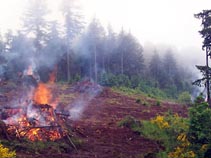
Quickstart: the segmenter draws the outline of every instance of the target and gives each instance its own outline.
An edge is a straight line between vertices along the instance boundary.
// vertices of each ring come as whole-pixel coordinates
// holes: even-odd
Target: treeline
[[[1,36],[0,43],[0,61],[1,65],[0,68],[1,79],[10,80],[15,80],[25,72],[30,65],[34,69],[32,70],[38,74],[43,82],[47,81],[50,73],[53,71],[57,71],[57,81],[62,81],[73,82],[84,78],[88,78],[105,86],[124,86],[132,88],[140,88],[143,92],[158,93],[157,89],[162,89],[170,97],[177,97],[178,94],[184,91],[191,91],[191,74],[183,67],[177,64],[174,52],[170,49],[165,52],[152,52],[152,57],[150,62],[146,63],[144,59],[144,48],[134,36],[129,32],[127,32],[122,29],[119,33],[115,33],[110,26],[106,29],[102,26],[98,20],[94,18],[87,27],[83,21],[82,15],[75,4],[68,0],[63,0],[61,10],[63,17],[63,21],[49,21],[45,18],[49,13],[44,0],[32,0],[25,13],[22,28],[16,32],[9,31],[5,34]],[[164,54],[162,57],[158,54]]]

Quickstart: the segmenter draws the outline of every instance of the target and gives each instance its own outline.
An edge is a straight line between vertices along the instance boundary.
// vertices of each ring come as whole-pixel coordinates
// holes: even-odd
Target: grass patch
[[[129,96],[134,95],[142,95],[145,94],[137,89],[134,89],[126,87],[112,87],[112,90],[115,92],[125,95]]]
[[[64,94],[59,95],[59,101],[62,103],[68,103],[72,100],[76,98],[76,95],[74,93],[70,93],[66,94],[62,93]]]
[[[23,153],[28,154],[44,154],[59,153],[57,154],[64,153],[69,153],[75,150],[71,144],[65,140],[51,141],[36,141],[32,142],[28,140],[24,139],[20,141],[14,140],[13,141],[1,140],[1,143],[6,146],[9,146],[11,150],[15,150],[14,151]],[[78,148],[83,144],[83,141],[80,139],[76,137],[72,137],[71,139],[75,146]]]
[[[120,105],[121,104],[117,99],[113,98],[111,99],[107,99],[106,102],[108,104],[116,105]]]
[[[123,95],[136,97],[136,98],[138,97],[142,99],[143,98],[150,98],[159,100],[163,100],[176,102],[176,98],[169,97],[164,90],[161,90],[157,88],[149,87],[146,88],[138,87],[134,89],[126,87],[112,87],[112,90],[115,92],[119,93]]]

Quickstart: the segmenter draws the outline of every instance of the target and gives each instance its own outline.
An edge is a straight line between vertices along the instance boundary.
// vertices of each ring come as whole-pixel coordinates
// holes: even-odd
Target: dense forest
[[[123,29],[118,33],[113,31],[111,26],[103,27],[98,19],[94,18],[89,24],[85,23],[83,18],[83,14],[75,3],[70,4],[65,1],[61,4],[61,13],[64,18],[60,21],[50,21],[46,18],[50,13],[44,1],[40,0],[35,0],[30,3],[23,16],[22,27],[18,31],[14,32],[10,30],[6,33],[1,35],[0,42],[0,70],[1,80],[11,80],[17,82],[23,76],[25,71],[31,66],[34,72],[37,73],[42,82],[48,81],[48,74],[54,71],[57,75],[57,82],[75,82],[84,79],[90,79],[104,86],[120,86],[139,89],[143,92],[170,98],[177,98],[179,94],[185,91],[192,91],[191,83],[193,78],[191,72],[183,65],[179,64],[175,57],[176,55],[173,49],[169,48],[164,52],[159,52],[155,49],[151,54],[149,61],[145,61],[145,49],[132,33]]]

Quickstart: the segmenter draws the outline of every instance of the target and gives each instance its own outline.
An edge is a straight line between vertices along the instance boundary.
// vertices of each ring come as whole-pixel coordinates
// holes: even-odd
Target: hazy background
[[[77,0],[83,12],[84,18],[87,23],[94,17],[98,18],[105,27],[110,24],[116,32],[120,31],[122,27],[127,31],[131,31],[132,34],[138,38],[141,43],[146,49],[147,53],[147,47],[166,47],[170,46],[177,49],[178,54],[195,65],[204,62],[204,56],[201,52],[201,46],[202,40],[198,32],[201,29],[200,26],[201,21],[194,18],[194,14],[195,14],[205,9],[209,9],[211,2],[210,0],[198,0],[194,1],[190,0],[87,0]],[[1,32],[6,32],[7,29],[17,30],[21,25],[21,19],[25,8],[27,0],[1,0],[0,13],[0,28]],[[61,13],[59,13],[61,0],[48,0],[48,7],[51,12],[51,16],[47,19],[61,19]]]
[[[145,61],[147,62],[155,48],[160,52],[165,52],[162,50],[168,49],[169,47],[173,48],[181,64],[185,62],[190,69],[196,73],[199,71],[195,70],[195,65],[204,65],[204,55],[201,49],[202,39],[198,32],[201,28],[201,20],[194,18],[194,14],[198,13],[203,10],[208,9],[211,5],[211,0],[194,0],[196,1],[188,0],[75,0],[81,9],[87,26],[94,17],[100,20],[100,21],[105,28],[109,25],[111,25],[115,32],[120,32],[123,27],[125,31],[131,32],[140,42],[144,49]],[[1,4],[0,9],[0,32],[5,33],[8,29],[17,30],[21,28],[23,20],[23,16],[28,4],[27,3],[28,1],[30,5],[30,0],[0,0]],[[48,8],[50,11],[50,15],[46,18],[49,20],[59,20],[62,24],[61,5],[61,0],[47,0],[48,4]]]

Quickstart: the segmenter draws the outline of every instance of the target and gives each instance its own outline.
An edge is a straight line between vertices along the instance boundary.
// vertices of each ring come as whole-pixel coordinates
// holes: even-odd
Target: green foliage
[[[17,150],[15,151],[23,152],[34,153],[38,154],[42,154],[47,150],[48,152],[52,152],[59,153],[66,152],[70,148],[68,144],[64,143],[50,142],[51,141],[47,142],[40,141],[32,142],[26,142],[28,141],[20,143],[18,142],[14,142],[10,145],[15,149]]]
[[[147,81],[143,80],[139,83],[138,89],[146,94],[147,94],[154,98],[166,98],[164,99],[168,98],[167,95],[166,93],[165,95],[165,92],[158,88],[155,88],[155,83],[151,81]]]
[[[100,81],[99,79],[99,83],[103,86],[110,86],[108,87],[118,86],[119,85],[118,82],[118,77],[116,75],[109,73],[103,73],[101,76]]]
[[[180,133],[185,132],[187,131],[188,127],[188,123],[187,119],[182,118],[177,115],[172,115],[162,116],[158,115],[156,118],[152,119],[149,121],[142,121],[142,126],[140,129],[141,134],[147,137],[148,138],[159,141],[163,144],[165,148],[165,152],[168,153],[171,151],[178,145],[177,141],[177,137]]]
[[[180,92],[182,89],[177,88],[175,85],[170,85],[164,88],[159,88],[158,84],[156,80],[142,79],[138,76],[132,76],[130,79],[128,76],[124,75],[115,75],[111,73],[104,73],[103,75],[102,73],[99,83],[104,86],[117,87],[118,87],[122,90],[123,88],[121,87],[125,87],[124,90],[126,89],[130,92],[132,88],[134,92],[139,93],[144,93],[150,97],[152,98],[163,99],[177,99],[179,94],[180,94],[180,100],[181,101],[186,103],[190,103],[190,96],[186,94],[189,92],[183,93],[181,95]],[[188,88],[185,89],[189,90]]]
[[[143,94],[142,92],[137,89],[133,89],[125,87],[113,87],[112,89],[115,91],[125,95],[130,95]]]
[[[163,90],[167,97],[168,98],[177,98],[178,94],[177,88],[176,85],[170,85],[172,86],[168,86],[165,88]]]
[[[145,106],[150,106],[150,104],[148,102],[144,101],[143,104]]]
[[[129,77],[125,75],[121,74],[119,75],[115,75],[110,73],[106,74],[108,73],[105,73],[101,75],[99,83],[104,86],[108,86],[112,87],[113,86],[122,87],[122,86],[126,87],[130,87],[131,82],[130,81]]]
[[[141,99],[136,99],[136,103],[141,103]]]
[[[121,86],[130,87],[130,83],[131,84],[128,76],[124,75],[125,74],[121,74],[117,76],[117,81],[118,85],[116,86]]]
[[[198,157],[203,157],[203,154],[205,154],[207,150],[208,152],[208,148],[207,146],[206,150],[202,150],[202,146],[206,145],[209,146],[211,145],[211,110],[208,105],[203,99],[202,96],[199,96],[196,100],[194,105],[190,108],[189,112],[190,120],[190,125],[188,135],[189,141],[191,142],[191,146],[192,150],[196,153]]]
[[[71,84],[77,82],[81,80],[81,78],[79,74],[74,75],[71,79],[70,79],[68,83]]]
[[[134,89],[139,86],[140,80],[141,82],[141,77],[137,75],[135,75],[130,78],[131,85],[130,83],[130,88],[133,88]]]
[[[165,147],[164,151],[160,151],[157,155],[157,157],[167,157],[171,152],[171,155],[180,155],[182,151],[183,152],[188,153],[193,153],[188,150],[187,151],[182,148],[181,148],[180,152],[174,153],[176,152],[172,152],[177,146],[181,144],[180,140],[178,140],[178,135],[179,136],[181,137],[180,135],[187,132],[188,130],[188,119],[180,117],[176,114],[172,115],[168,114],[164,116],[159,115],[152,119],[148,121],[142,121],[140,122],[136,120],[132,117],[128,116],[121,121],[120,120],[119,125],[124,126],[130,128],[134,131],[150,139],[155,140],[159,142]],[[188,142],[186,140],[186,146]],[[183,144],[184,146],[184,142],[182,142]]]
[[[158,99],[156,102],[157,107],[158,106],[162,105],[161,104],[161,103]]]
[[[130,116],[126,116],[125,118],[118,123],[118,126],[122,127],[122,126],[134,129],[135,128],[139,127],[140,126],[140,122],[135,119],[134,117]]]
[[[189,92],[181,92],[183,93],[179,94],[178,99],[178,101],[182,103],[189,104],[191,103],[191,94],[190,96]]]
[[[22,139],[21,142],[16,140],[10,141],[5,140],[1,140],[2,144],[6,145],[4,146],[8,146],[13,150],[23,153],[36,154],[43,154],[60,153],[68,153],[75,149],[73,147],[68,140],[67,138],[67,141],[62,140],[61,142],[60,140],[54,141],[35,141],[33,142],[26,139]],[[83,142],[80,138],[76,137],[71,137],[71,139],[74,144],[77,148],[81,146],[83,143]]]

